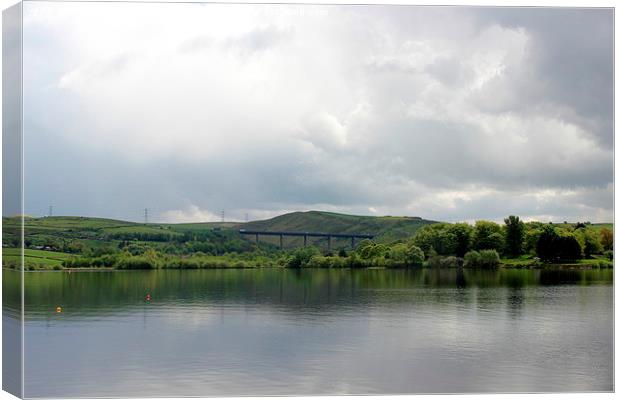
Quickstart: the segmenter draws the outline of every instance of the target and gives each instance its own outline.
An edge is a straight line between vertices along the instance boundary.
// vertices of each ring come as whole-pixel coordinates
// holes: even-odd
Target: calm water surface
[[[566,391],[613,391],[613,270],[569,271],[511,270],[491,271],[424,270],[262,270],[145,271],[129,272],[26,272],[25,393],[27,397],[277,395],[312,394]],[[4,270],[5,291],[17,273]]]

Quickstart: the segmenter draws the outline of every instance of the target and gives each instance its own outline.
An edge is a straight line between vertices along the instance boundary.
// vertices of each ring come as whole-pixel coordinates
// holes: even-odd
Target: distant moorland
[[[341,268],[386,267],[436,267],[494,268],[498,267],[529,268],[551,266],[563,266],[583,268],[605,268],[613,266],[613,224],[523,222],[516,216],[507,217],[502,224],[479,220],[475,224],[435,222],[415,217],[383,217],[357,216],[315,211],[284,214],[265,221],[179,224],[139,223],[88,217],[61,217],[25,218],[24,247],[25,269],[30,270],[94,268],[117,269],[154,269],[163,268],[186,269],[204,268],[303,267]],[[285,237],[281,250],[278,237],[260,236],[258,244],[253,236],[239,234],[240,229],[265,231],[343,233],[372,234],[374,238],[359,241],[351,249],[351,240],[333,237],[328,251],[327,238],[308,238],[305,248],[302,237]],[[3,219],[3,267],[18,268],[20,257],[20,218]]]

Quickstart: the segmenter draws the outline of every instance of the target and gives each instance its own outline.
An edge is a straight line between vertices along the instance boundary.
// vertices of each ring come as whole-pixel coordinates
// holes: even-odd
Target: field
[[[72,257],[70,254],[60,252],[29,249],[24,249],[24,261],[26,268],[31,267],[39,269],[47,269],[62,266],[62,262]],[[14,263],[19,265],[20,261],[21,253],[20,249],[14,248],[2,248],[2,254],[3,262]]]

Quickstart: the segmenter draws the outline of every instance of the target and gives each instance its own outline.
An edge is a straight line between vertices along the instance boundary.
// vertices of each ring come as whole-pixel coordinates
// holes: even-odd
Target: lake
[[[385,270],[288,270],[275,268],[246,270],[170,270],[119,272],[34,272],[25,274],[25,397],[191,396],[507,392],[584,391],[613,391],[613,270]],[[4,319],[11,319],[11,299],[17,299],[17,272],[3,270],[4,290],[8,291]]]

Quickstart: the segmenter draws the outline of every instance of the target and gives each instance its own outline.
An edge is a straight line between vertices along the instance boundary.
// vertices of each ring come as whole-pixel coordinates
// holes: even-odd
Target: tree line
[[[437,223],[424,226],[417,230],[413,236],[388,243],[382,243],[371,240],[363,240],[353,249],[341,249],[334,254],[312,246],[289,250],[279,250],[277,246],[266,244],[259,246],[231,230],[213,231],[188,231],[173,235],[166,233],[115,233],[115,242],[106,242],[95,245],[85,241],[75,240],[64,240],[54,245],[77,256],[64,261],[64,268],[87,268],[144,269],[173,268],[185,269],[206,268],[279,266],[293,268],[313,267],[322,268],[353,268],[384,267],[389,268],[428,267],[449,268],[454,267],[477,268],[493,268],[521,259],[536,263],[566,263],[586,259],[613,260],[613,232],[605,227],[597,227],[589,223],[561,224],[534,222],[524,222],[517,216],[509,216],[500,224],[490,221],[477,221],[473,224],[465,223]]]
[[[569,263],[585,258],[604,257],[609,260],[613,259],[613,232],[607,228],[595,229],[589,223],[563,224],[532,222],[525,223],[517,216],[505,217],[503,225],[490,221],[481,220],[472,225],[467,223],[440,223],[427,225],[419,229],[411,238],[389,244],[378,243],[368,240],[361,241],[356,249],[348,254],[340,254],[336,257],[330,254],[324,256],[318,249],[305,248],[294,251],[285,265],[292,268],[307,267],[452,267],[497,268],[504,261],[523,257],[548,263]]]
[[[477,221],[473,226],[466,223],[441,223],[426,226],[417,231],[413,238],[413,242],[427,254],[436,253],[440,255],[452,255],[463,258],[469,251],[494,250],[500,255],[507,258],[515,258],[526,254],[535,256],[546,262],[559,262],[572,261],[604,254],[611,259],[613,255],[613,232],[607,228],[595,229],[590,224],[580,223],[572,225],[535,222],[524,223],[518,216],[505,217],[503,225],[490,221]]]

